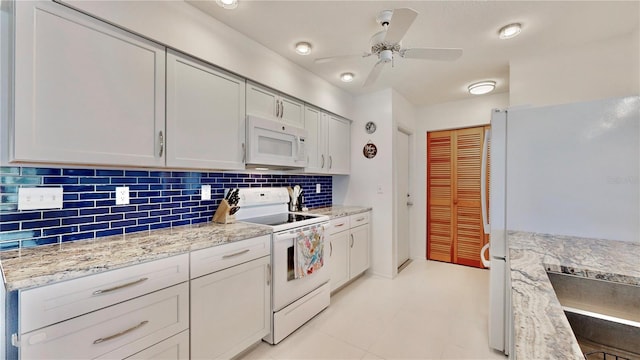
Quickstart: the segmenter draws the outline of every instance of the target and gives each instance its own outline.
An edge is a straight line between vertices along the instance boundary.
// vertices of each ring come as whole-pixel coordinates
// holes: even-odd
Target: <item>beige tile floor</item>
[[[263,359],[496,359],[505,360],[505,355],[489,349],[487,340],[488,292],[489,271],[432,261],[415,260],[393,280],[375,276],[365,275],[332,296],[330,306],[277,345],[273,346],[262,342],[243,356],[242,360]]]

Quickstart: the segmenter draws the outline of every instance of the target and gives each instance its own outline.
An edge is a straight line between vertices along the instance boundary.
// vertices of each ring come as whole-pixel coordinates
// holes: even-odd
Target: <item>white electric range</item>
[[[289,195],[287,188],[240,188],[239,193],[239,209],[236,214],[236,220],[270,227],[273,229],[271,254],[272,268],[272,317],[271,332],[264,340],[275,345],[329,305],[330,301],[329,272],[326,265],[316,270],[312,274],[296,279],[294,272],[294,241],[302,236],[309,236],[313,234],[320,234],[323,240],[328,235],[329,217],[320,215],[288,211]]]

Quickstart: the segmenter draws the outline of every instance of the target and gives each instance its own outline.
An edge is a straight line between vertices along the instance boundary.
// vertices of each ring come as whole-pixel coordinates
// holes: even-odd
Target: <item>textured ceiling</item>
[[[542,54],[630,33],[638,27],[640,22],[640,1],[364,1],[242,1],[234,11],[224,10],[213,1],[186,1],[222,22],[332,83],[356,95],[390,87],[395,89],[417,106],[467,98],[466,86],[475,81],[490,79],[498,81],[496,92],[507,92],[509,85],[509,60],[518,58]],[[431,61],[397,58],[392,68],[388,63],[376,84],[365,88],[361,87],[375,61],[374,57],[345,59],[328,63],[316,64],[314,58],[363,53],[369,50],[369,41],[372,35],[381,30],[375,19],[380,10],[409,7],[420,13],[403,40],[403,47],[429,47],[462,48],[465,54],[454,62]],[[497,32],[500,27],[513,22],[523,23],[523,30],[520,36],[509,40],[498,40]],[[310,41],[313,45],[313,53],[308,56],[297,55],[293,48],[298,41]],[[342,83],[337,77],[346,70],[357,75],[352,83]]]

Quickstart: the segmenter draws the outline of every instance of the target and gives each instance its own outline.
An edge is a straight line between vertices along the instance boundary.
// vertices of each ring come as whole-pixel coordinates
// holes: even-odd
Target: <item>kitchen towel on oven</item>
[[[313,228],[311,232],[306,234],[304,232],[300,231],[294,242],[294,261],[295,265],[294,270],[294,275],[296,279],[304,277],[312,274],[323,266],[324,240],[324,230],[322,226]]]

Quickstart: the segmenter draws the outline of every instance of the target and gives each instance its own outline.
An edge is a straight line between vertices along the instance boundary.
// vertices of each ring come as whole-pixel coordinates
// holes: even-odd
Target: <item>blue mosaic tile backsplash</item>
[[[330,206],[332,201],[332,176],[320,176],[210,172],[159,171],[133,170],[44,168],[18,167],[0,167],[0,251],[78,240],[208,222],[223,197],[224,189],[239,187],[273,187],[301,185],[304,190],[306,206],[310,208]],[[22,186],[59,186],[63,188],[63,209],[17,211],[18,188]],[[115,205],[115,186],[128,186],[130,191],[130,205]],[[202,184],[212,185],[212,200],[199,200]],[[315,193],[317,183],[321,184],[321,193]]]

